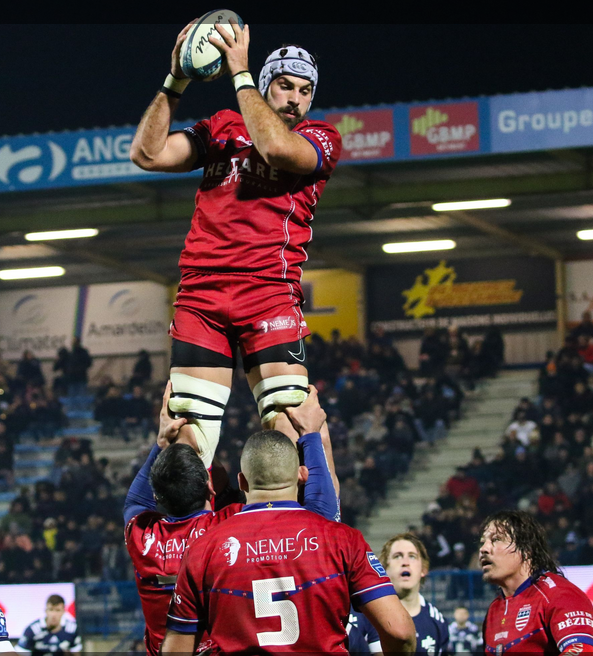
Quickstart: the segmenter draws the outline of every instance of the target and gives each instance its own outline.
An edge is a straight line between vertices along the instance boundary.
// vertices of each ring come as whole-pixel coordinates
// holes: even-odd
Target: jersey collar
[[[204,509],[183,517],[167,516],[165,517],[165,521],[170,522],[179,522],[195,517],[206,514],[211,514],[214,512],[209,510]]]
[[[512,596],[516,597],[536,582],[540,577],[547,572],[543,570],[539,570],[529,577],[520,585]],[[501,596],[504,598],[504,595],[501,588],[499,590]]]
[[[259,510],[268,510],[291,509],[304,509],[298,502],[286,500],[287,501],[274,501],[254,503],[245,505],[240,512]]]

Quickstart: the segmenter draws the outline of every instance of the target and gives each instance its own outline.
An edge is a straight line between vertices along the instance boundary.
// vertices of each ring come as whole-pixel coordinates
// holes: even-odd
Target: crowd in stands
[[[62,430],[71,424],[63,400],[83,397],[93,399],[95,415],[106,397],[117,397],[119,420],[107,426],[116,425],[125,440],[138,436],[147,440],[156,434],[164,384],[150,388],[151,366],[147,351],[141,351],[132,376],[122,387],[104,379],[99,386],[89,387],[88,372],[93,359],[76,338],[71,349],[61,348],[52,366],[53,377],[47,381],[39,361],[31,351],[25,351],[19,362],[12,364],[0,357],[0,493],[16,492],[5,515],[0,517],[0,583],[50,582],[88,578],[111,580],[128,579],[132,575],[128,556],[122,541],[122,511],[124,499],[132,479],[142,462],[135,460],[123,476],[113,469],[108,458],[96,458],[92,439],[74,435],[62,436]],[[32,484],[18,485],[18,473],[15,469],[15,452],[19,445],[52,446],[53,461],[50,474]],[[102,439],[114,434],[108,430]]]
[[[477,538],[481,521],[491,513],[500,509],[519,508],[531,513],[545,526],[555,558],[563,566],[593,564],[593,393],[590,380],[593,369],[588,365],[587,354],[593,334],[593,324],[589,313],[584,313],[582,322],[567,336],[561,350],[548,353],[539,373],[537,396],[519,399],[501,439],[498,451],[493,458],[487,459],[476,449],[470,462],[460,465],[441,490],[438,498],[428,506],[420,525],[413,528],[427,545],[434,568],[466,570],[479,570]],[[451,590],[451,594],[463,596],[463,590]]]
[[[141,352],[129,380],[119,385],[107,377],[88,387],[89,356],[82,376],[69,379],[69,359],[80,344],[56,357],[53,380],[46,381],[33,354],[27,352],[14,368],[0,359],[0,484],[3,490],[19,491],[7,514],[0,518],[0,583],[82,579],[130,579],[133,574],[122,540],[122,506],[129,484],[143,462],[156,433],[164,382],[153,379],[149,353]],[[336,470],[340,484],[343,522],[358,527],[385,498],[389,480],[406,475],[419,444],[430,450],[462,414],[464,399],[484,377],[494,376],[505,360],[501,333],[493,329],[471,340],[454,326],[443,330],[427,330],[422,338],[418,366],[410,370],[392,338],[377,328],[364,344],[335,330],[328,340],[314,334],[309,340],[307,363],[310,381],[318,388],[321,403],[327,413]],[[470,463],[461,464],[414,528],[427,545],[434,568],[477,569],[476,548],[480,522],[488,513],[503,507],[516,506],[529,509],[543,522],[562,565],[593,561],[593,461],[592,437],[593,395],[589,386],[590,373],[575,333],[558,353],[549,353],[540,373],[538,398],[519,399],[495,458],[487,460],[477,449]],[[93,417],[102,427],[101,441],[117,438],[130,441],[139,452],[124,474],[114,471],[108,458],[95,458],[92,439],[60,436],[60,429],[69,424],[60,398],[82,391],[93,396]],[[233,481],[239,469],[239,458],[246,437],[260,428],[259,414],[241,367],[237,367],[217,454]],[[35,443],[58,443],[51,475],[36,484],[20,487],[15,484],[14,451],[25,435]]]

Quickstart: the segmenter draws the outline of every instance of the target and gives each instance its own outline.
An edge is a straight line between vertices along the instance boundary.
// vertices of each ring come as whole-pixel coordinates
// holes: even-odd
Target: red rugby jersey
[[[558,654],[574,644],[593,645],[593,604],[584,592],[562,576],[551,573],[545,573],[538,577],[530,578],[521,585],[512,597],[504,597],[501,593],[490,605],[483,625],[485,652],[499,654],[508,652],[521,653]]]
[[[219,526],[212,529],[186,551],[171,600],[167,627],[182,633],[194,633],[205,628],[222,652],[270,653],[289,652],[313,652],[346,653],[346,633],[351,601],[355,608],[383,596],[396,594],[388,576],[359,531],[346,525],[330,521],[289,501],[250,504]]]
[[[299,282],[302,274],[301,265],[307,259],[306,248],[312,237],[311,223],[318,201],[341,153],[341,137],[337,129],[326,122],[306,119],[297,124],[293,131],[309,141],[318,152],[318,167],[311,175],[298,175],[269,166],[253,146],[241,114],[231,110],[224,110],[184,130],[196,146],[199,154],[194,168],[203,168],[203,179],[198,190],[192,222],[179,262],[180,267],[194,267],[205,271],[250,273],[268,278]]]
[[[160,513],[151,511],[142,512],[129,521],[125,530],[126,547],[131,557],[135,570],[135,576],[146,624],[145,639],[148,655],[157,656],[166,631],[166,620],[172,592],[181,563],[182,556],[188,546],[213,526],[226,519],[242,508],[242,504],[232,504],[217,512],[204,510],[184,518],[169,518]],[[203,638],[204,648],[208,643],[208,635]]]

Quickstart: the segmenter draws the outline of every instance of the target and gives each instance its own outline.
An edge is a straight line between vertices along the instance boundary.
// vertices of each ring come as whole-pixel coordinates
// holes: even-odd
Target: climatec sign
[[[463,99],[456,101],[430,102],[312,111],[309,118],[329,122],[336,126],[342,136],[343,149],[339,165],[377,163],[478,155],[516,151],[533,151],[593,145],[593,88],[575,89]],[[145,172],[129,160],[130,147],[135,131],[135,126],[87,131],[24,135],[0,138],[0,192],[18,191],[116,183],[139,180],[168,179],[171,174]],[[196,122],[188,119],[187,123],[176,123],[171,127],[177,131]],[[174,175],[200,178],[201,171]]]

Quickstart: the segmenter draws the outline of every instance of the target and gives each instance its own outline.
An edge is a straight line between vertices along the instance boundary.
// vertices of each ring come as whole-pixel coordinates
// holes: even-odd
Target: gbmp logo
[[[479,125],[478,106],[477,102],[460,103],[415,107],[409,109],[410,131],[410,151],[412,155],[418,155],[435,154],[458,151],[465,152],[479,150]]]

